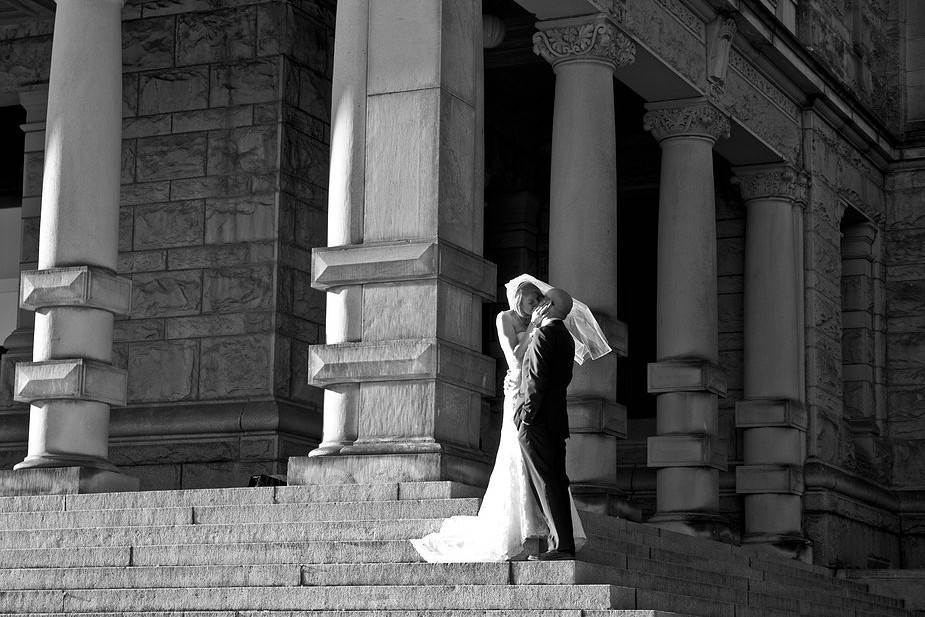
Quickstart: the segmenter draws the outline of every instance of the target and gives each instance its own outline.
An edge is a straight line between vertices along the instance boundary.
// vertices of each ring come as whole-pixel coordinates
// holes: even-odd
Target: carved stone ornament
[[[635,44],[606,17],[599,17],[591,21],[570,23],[566,22],[557,22],[538,26],[542,29],[533,36],[534,52],[542,57],[554,67],[565,62],[584,60],[593,60],[608,64],[614,69],[630,64],[635,60],[636,49]]]
[[[599,11],[608,15],[618,24],[625,24],[627,19],[626,0],[589,0],[587,1]]]
[[[723,91],[725,84],[729,62],[731,45],[737,30],[736,22],[731,18],[724,18],[720,17],[709,26],[710,37],[708,43],[708,79],[714,91]]]
[[[787,199],[800,204],[806,204],[809,181],[807,174],[788,165],[779,165],[769,166],[763,165],[736,168],[733,170],[742,196],[745,201],[749,201],[757,199],[780,198]]]
[[[644,116],[644,129],[652,132],[659,142],[665,139],[676,137],[691,136],[707,137],[715,141],[722,137],[728,137],[730,132],[730,123],[728,115],[706,101],[701,101],[692,104],[651,108]]]

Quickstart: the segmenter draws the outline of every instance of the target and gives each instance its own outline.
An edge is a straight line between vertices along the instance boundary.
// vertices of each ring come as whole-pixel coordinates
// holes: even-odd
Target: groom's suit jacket
[[[515,413],[515,423],[519,426],[521,422],[543,429],[564,439],[569,436],[566,399],[568,386],[572,378],[575,348],[573,339],[561,320],[554,320],[546,325],[537,329],[525,353],[522,368],[521,393],[523,402]]]

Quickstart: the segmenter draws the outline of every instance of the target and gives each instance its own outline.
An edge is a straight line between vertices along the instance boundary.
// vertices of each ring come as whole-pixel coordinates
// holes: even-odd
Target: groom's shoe
[[[534,561],[546,561],[569,560],[575,560],[575,552],[561,551],[557,549],[553,549],[537,555],[532,555],[528,557],[529,560]]]

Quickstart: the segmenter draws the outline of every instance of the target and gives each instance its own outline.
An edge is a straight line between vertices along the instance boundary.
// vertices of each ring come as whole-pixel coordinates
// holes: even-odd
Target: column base
[[[357,484],[395,482],[455,481],[476,486],[486,486],[491,470],[492,459],[482,453],[436,445],[442,450],[435,452],[345,453],[320,456],[290,457],[288,465],[288,485]]]
[[[308,455],[310,458],[336,455],[340,453],[342,449],[349,445],[352,442],[344,442],[342,443],[322,443],[316,448],[310,451]]]
[[[747,545],[756,550],[777,556],[798,560],[808,563],[812,563],[812,541],[805,537],[798,535],[764,534],[756,534],[743,537],[742,544]]]
[[[642,510],[636,505],[629,502],[624,491],[615,485],[576,482],[569,485],[572,495],[578,509],[589,511],[641,523],[643,519]]]
[[[11,471],[0,471],[0,496],[25,496],[139,491],[139,479],[114,470],[102,469],[96,467],[78,466],[69,467],[37,467],[21,468]]]
[[[724,515],[701,512],[668,512],[654,514],[646,523],[651,526],[685,535],[709,539],[730,544],[738,544],[737,534],[733,532],[728,518]]]

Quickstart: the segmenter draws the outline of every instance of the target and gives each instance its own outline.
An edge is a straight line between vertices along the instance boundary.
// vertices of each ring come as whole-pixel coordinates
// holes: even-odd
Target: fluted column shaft
[[[16,468],[80,466],[115,471],[107,460],[109,405],[125,403],[125,373],[111,366],[114,313],[127,313],[131,282],[115,276],[118,240],[121,134],[121,0],[58,0],[56,13],[49,85],[39,247],[38,271],[23,272],[21,307],[36,310],[33,362],[17,365],[16,399],[31,403],[28,455]]]
[[[718,438],[717,395],[725,395],[725,379],[718,365],[715,200],[713,177],[713,145],[718,138],[729,134],[729,119],[706,101],[696,99],[649,105],[644,123],[660,143],[662,151],[659,203],[657,289],[657,362],[649,364],[649,392],[657,394],[657,436],[648,440],[648,466],[657,468],[657,514],[652,520],[657,524],[689,533],[711,533],[710,524],[719,520],[718,471],[725,467],[725,452]]]
[[[608,334],[614,348],[623,352],[625,334],[617,319],[617,191],[615,113],[613,82],[614,70],[635,60],[635,46],[606,15],[591,16],[539,23],[533,49],[551,64],[556,76],[551,157],[549,275],[550,283],[565,289],[590,306]],[[626,410],[616,402],[617,353],[575,367],[574,379],[569,389],[569,412],[573,435],[568,453],[568,469],[574,492],[581,493],[583,485],[616,487],[616,438],[625,436]]]
[[[363,240],[363,207],[365,191],[365,160],[369,0],[342,0],[337,7],[332,94],[331,159],[328,195],[328,246],[360,245]],[[356,439],[359,384],[333,384],[324,391],[323,441],[309,456],[318,456],[337,453]],[[326,294],[326,343],[331,344],[360,341],[362,337],[362,286],[350,285],[329,290]]]
[[[801,525],[806,418],[803,406],[801,370],[802,290],[799,283],[802,266],[798,222],[805,201],[806,181],[802,174],[788,165],[742,167],[735,170],[747,208],[744,305],[744,399],[736,404],[736,425],[743,430],[744,465],[737,468],[737,492],[744,495],[745,523],[744,542],[789,545],[793,549],[803,545]]]

